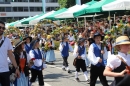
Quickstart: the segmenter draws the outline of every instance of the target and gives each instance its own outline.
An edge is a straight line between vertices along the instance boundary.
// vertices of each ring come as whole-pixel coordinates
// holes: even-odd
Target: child
[[[32,66],[31,67],[31,76],[32,74],[30,81],[30,86],[34,81],[35,83],[35,81],[38,75],[38,81],[40,86],[44,86],[43,76],[42,69],[43,71],[44,62],[43,64],[44,61],[42,55],[42,53],[39,48],[40,47],[39,44],[39,39],[36,39],[31,42],[32,46],[33,46],[31,51],[29,53],[31,59],[30,62],[32,63],[33,62]]]
[[[97,32],[94,36],[94,40],[95,42],[90,45],[88,53],[88,57],[91,63],[90,74],[90,86],[95,86],[98,76],[103,86],[110,86],[108,84],[105,76],[103,76],[103,70],[104,72],[107,56],[107,52],[106,47],[102,46],[101,43],[102,36],[98,33]]]
[[[78,77],[78,72],[80,72],[80,68],[81,68],[83,72],[87,83],[89,84],[89,80],[87,74],[86,66],[85,62],[86,56],[86,47],[84,46],[85,40],[84,38],[80,38],[78,42],[78,45],[75,45],[74,52],[73,54],[76,60],[75,67],[76,67],[75,78],[75,79],[78,83],[80,81]]]
[[[71,72],[68,66],[68,61],[67,60],[69,56],[69,51],[73,52],[73,49],[68,42],[68,41],[67,37],[62,37],[62,42],[60,44],[59,49],[63,58],[63,65],[62,69],[65,70],[67,70],[69,74],[70,72],[71,74]]]
[[[28,52],[32,49],[32,45],[30,45],[31,41],[32,41],[32,37],[26,36],[28,37],[26,37],[22,40],[25,40],[25,50],[27,53],[28,54],[30,53]]]
[[[118,49],[118,54],[116,55],[111,55],[109,56],[107,61],[107,65],[104,71],[104,75],[107,76],[114,77],[115,79],[113,83],[112,82],[111,86],[130,86],[130,82],[129,81],[130,79],[126,80],[125,84],[121,85],[122,84],[118,85],[116,84],[119,84],[125,77],[125,73],[129,72],[130,73],[130,69],[129,71],[126,69],[126,63],[129,67],[130,65],[130,54],[128,54],[128,53],[130,49],[130,42],[128,37],[126,36],[121,36],[116,39],[115,47],[117,51]]]

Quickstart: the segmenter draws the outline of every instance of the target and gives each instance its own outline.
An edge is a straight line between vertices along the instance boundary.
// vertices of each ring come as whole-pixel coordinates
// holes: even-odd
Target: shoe
[[[68,73],[72,73],[69,69],[68,72]]]
[[[66,71],[66,69],[64,68],[61,69],[64,71]]]
[[[89,79],[86,81],[88,85],[89,83],[90,85],[90,80]]]
[[[80,82],[79,78],[75,78],[76,83],[77,82]]]

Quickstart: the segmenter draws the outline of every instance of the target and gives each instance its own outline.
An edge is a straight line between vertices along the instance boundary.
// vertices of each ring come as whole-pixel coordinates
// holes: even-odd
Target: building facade
[[[23,18],[29,17],[30,16],[34,16],[42,13],[43,12],[42,8],[43,9],[42,7],[43,3],[42,5],[42,0],[0,0],[0,20],[5,21],[13,19],[15,20],[19,20]],[[46,0],[45,2],[46,6],[45,4],[46,8],[46,12],[48,12],[54,10],[59,7],[58,0]]]

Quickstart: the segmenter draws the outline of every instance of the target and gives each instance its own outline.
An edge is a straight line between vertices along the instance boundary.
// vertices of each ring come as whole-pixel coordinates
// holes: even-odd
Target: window
[[[5,22],[6,21],[6,17],[0,17],[0,21],[1,20]]]
[[[57,0],[46,0],[46,3],[57,3],[59,1]]]
[[[42,2],[42,0],[35,0],[35,2]]]
[[[25,7],[23,8],[24,12],[28,12],[28,7]]]
[[[19,20],[19,17],[14,17],[15,20]]]
[[[18,0],[18,2],[22,2],[22,0]]]
[[[50,11],[52,9],[50,7],[46,7],[46,11]]]
[[[22,0],[22,2],[28,2],[28,0]]]
[[[0,2],[4,2],[4,0],[0,0]]]
[[[30,7],[30,11],[34,11],[34,7]]]
[[[18,11],[23,12],[23,7],[18,7]]]
[[[35,0],[29,0],[29,2],[35,2]]]
[[[0,12],[5,12],[5,7],[0,7]]]
[[[6,12],[11,12],[12,11],[11,7],[6,7]]]
[[[46,11],[51,11],[56,9],[57,8],[59,7],[48,7],[47,6]]]
[[[17,7],[13,7],[13,12],[18,12],[18,11]]]

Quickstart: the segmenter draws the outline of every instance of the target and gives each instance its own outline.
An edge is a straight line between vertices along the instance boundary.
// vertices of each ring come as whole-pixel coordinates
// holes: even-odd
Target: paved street
[[[79,74],[79,78],[81,82],[76,82],[74,79],[74,75],[75,69],[73,65],[72,66],[73,60],[74,59],[71,53],[70,52],[70,56],[68,60],[70,69],[72,70],[72,74],[68,74],[66,71],[62,71],[61,66],[62,68],[62,58],[59,51],[55,51],[56,60],[55,65],[47,65],[47,69],[46,69],[43,71],[44,75],[45,86],[88,86],[90,85],[86,83],[85,80],[84,76],[83,75],[82,70]],[[111,81],[113,81],[113,78],[107,77],[107,79],[110,85]],[[100,83],[99,78],[96,85],[97,86],[102,86]],[[32,85],[34,86],[38,86],[38,82],[37,82]],[[88,72],[89,74],[89,70],[88,68]]]

